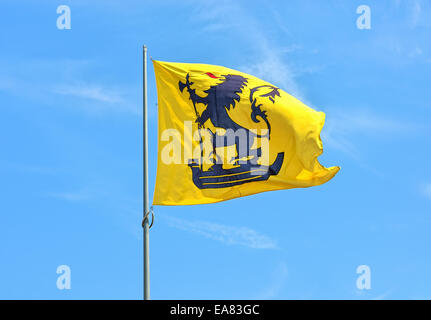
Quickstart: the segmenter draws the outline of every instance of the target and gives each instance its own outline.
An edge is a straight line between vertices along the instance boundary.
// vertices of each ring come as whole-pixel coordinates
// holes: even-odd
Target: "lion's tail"
[[[256,137],[261,138],[266,138],[270,139],[271,127],[271,126],[266,116],[261,116],[261,117],[265,122],[267,126],[267,130],[268,130],[265,134],[261,135],[262,134],[256,134]]]
[[[261,122],[256,118],[259,117],[265,121],[267,128],[267,133],[263,135],[256,134],[256,137],[261,138],[267,137],[270,140],[271,126],[267,118],[266,112],[261,110],[260,107],[260,105],[256,107],[255,102],[256,104],[256,100],[254,100],[252,104],[252,109],[251,118],[255,123]]]

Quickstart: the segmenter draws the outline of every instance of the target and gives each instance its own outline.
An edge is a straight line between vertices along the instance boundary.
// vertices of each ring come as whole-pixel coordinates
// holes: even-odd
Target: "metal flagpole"
[[[143,260],[144,276],[143,280],[144,292],[144,300],[150,300],[150,287],[149,242],[149,217],[148,194],[148,141],[147,132],[148,134],[147,125],[147,48],[144,44],[143,49],[143,208],[144,212],[143,227]]]

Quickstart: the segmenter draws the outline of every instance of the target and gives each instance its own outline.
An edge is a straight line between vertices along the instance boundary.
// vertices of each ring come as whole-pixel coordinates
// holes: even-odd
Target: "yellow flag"
[[[254,76],[220,66],[201,64],[173,63],[153,61],[155,70],[158,94],[158,162],[156,184],[153,205],[186,205],[212,203],[267,191],[320,185],[328,181],[339,171],[339,167],[324,168],[316,159],[323,151],[320,133],[324,124],[325,114],[312,109],[282,90]]]

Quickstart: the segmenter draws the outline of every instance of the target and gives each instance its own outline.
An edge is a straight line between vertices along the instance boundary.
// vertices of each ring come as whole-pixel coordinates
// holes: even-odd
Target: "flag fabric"
[[[220,66],[200,64],[153,61],[155,71],[158,95],[158,163],[153,205],[186,205],[212,203],[272,190],[309,187],[322,184],[330,180],[339,171],[339,167],[324,168],[317,159],[323,151],[320,135],[325,119],[325,114],[314,110],[279,88],[254,76]]]

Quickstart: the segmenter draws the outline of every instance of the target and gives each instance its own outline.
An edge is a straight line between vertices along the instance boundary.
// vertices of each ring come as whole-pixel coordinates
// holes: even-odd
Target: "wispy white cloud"
[[[306,100],[303,94],[300,90],[295,80],[295,75],[292,70],[292,69],[288,64],[284,63],[279,53],[274,50],[270,50],[267,48],[261,48],[262,52],[262,57],[254,64],[241,67],[245,72],[266,80],[275,84],[281,88],[302,101]]]
[[[107,184],[104,184],[104,188],[100,187],[103,185],[100,182],[96,183],[92,182],[81,186],[76,188],[71,188],[68,190],[58,190],[61,188],[57,188],[53,190],[43,192],[41,195],[47,197],[68,201],[74,202],[93,201],[103,201],[107,202],[110,197],[112,197],[113,192]]]
[[[425,196],[430,198],[431,200],[431,183],[426,183],[428,184],[423,185],[422,191]]]
[[[321,136],[327,146],[337,149],[355,158],[359,155],[354,143],[355,138],[370,135],[374,136],[378,134],[381,136],[391,136],[395,134],[415,133],[423,129],[420,125],[412,123],[408,121],[403,121],[392,119],[387,116],[382,116],[369,110],[362,109],[358,109],[351,111],[341,110],[332,110],[328,112],[332,115],[327,120]]]
[[[14,88],[15,84],[13,80],[9,78],[5,78],[3,77],[1,78],[0,79],[0,91],[9,91]]]
[[[10,94],[49,105],[68,107],[74,107],[79,106],[80,111],[101,113],[101,111],[114,112],[123,112],[137,115],[141,115],[142,111],[139,102],[139,94],[140,90],[137,85],[115,84],[107,84],[102,81],[91,83],[83,82],[82,80],[95,64],[90,61],[82,60],[64,60],[57,60],[47,61],[45,60],[15,61],[13,71],[5,61],[0,61],[0,66],[4,74],[0,78],[0,90]],[[39,77],[42,73],[45,77]]]
[[[423,50],[419,47],[415,47],[413,50],[412,49],[408,55],[410,58],[415,58],[421,56],[423,54]]]
[[[255,63],[251,63],[241,66],[240,69],[245,72],[251,74],[274,84],[303,101],[306,99],[296,83],[294,69],[292,66],[285,61],[284,56],[288,53],[294,52],[301,47],[297,44],[292,44],[286,47],[285,43],[281,46],[268,40],[268,36],[264,32],[265,28],[263,28],[259,20],[247,13],[247,9],[242,7],[239,3],[228,1],[217,1],[217,6],[214,6],[214,2],[206,2],[197,7],[197,16],[205,23],[204,30],[206,32],[214,31],[218,32],[223,29],[225,29],[236,34],[242,41],[246,41],[253,54]],[[278,18],[278,26],[284,32],[288,31]],[[263,8],[263,10],[269,10],[269,8]],[[277,13],[271,13],[277,17]]]
[[[388,296],[392,294],[393,290],[392,289],[387,291],[383,293],[373,297],[373,290],[362,290],[356,289],[355,288],[354,293],[359,299],[376,300],[385,300]]]
[[[252,45],[260,44],[254,49],[258,52],[257,54],[256,63],[243,66],[244,71],[254,75],[278,86],[290,94],[307,103],[304,93],[301,91],[296,81],[298,74],[293,70],[299,70],[299,68],[295,68],[292,64],[287,63],[284,58],[284,54],[299,50],[300,46],[294,44],[288,47],[282,47],[269,42],[266,36],[256,30],[255,32],[252,32],[254,39],[250,40]]]
[[[80,85],[73,86],[71,85],[65,85],[54,88],[54,92],[59,94],[66,95],[74,96],[87,99],[96,100],[101,102],[114,103],[120,103],[124,102],[122,98],[118,94],[111,92],[97,85],[96,86]]]
[[[276,299],[285,285],[288,278],[288,271],[287,264],[283,262],[279,264],[271,274],[271,278],[268,282],[268,286],[262,290],[257,299]]]
[[[406,121],[401,121],[392,119],[367,110],[356,110],[352,112],[345,112],[337,114],[337,125],[343,132],[369,132],[373,133],[377,132],[384,133],[397,133],[409,131],[414,131],[418,129],[418,127]]]
[[[372,299],[373,300],[384,300],[393,292],[391,291],[388,291],[384,292],[384,293],[377,296]]]
[[[88,111],[110,111],[125,112],[140,115],[142,114],[142,109],[138,103],[132,103],[133,99],[130,98],[131,94],[128,88],[124,89],[119,87],[105,86],[98,84],[84,84],[81,83],[77,84],[64,84],[53,87],[52,92],[55,94],[68,97],[77,101],[81,101],[80,106]],[[73,100],[69,102],[73,104]]]
[[[204,221],[193,221],[185,220],[173,217],[168,217],[164,217],[168,223],[168,225],[174,228],[194,233],[209,239],[215,240],[228,245],[237,245],[257,249],[276,249],[277,247],[276,241],[267,236],[247,227],[237,227],[220,224]]]
[[[12,171],[21,172],[27,174],[35,174],[50,175],[55,174],[59,172],[59,169],[54,167],[41,165],[37,164],[23,163],[14,163],[6,161],[0,161],[0,167],[5,170]]]
[[[418,23],[419,22],[422,10],[422,7],[420,1],[414,0],[416,1],[413,1],[411,17],[411,23],[414,28]]]
[[[55,198],[68,201],[74,201],[72,202],[87,200],[91,197],[89,195],[83,192],[50,192],[46,194],[49,197]]]
[[[274,8],[271,8],[270,10],[274,21],[279,29],[286,35],[290,35],[291,33],[285,22],[286,20],[281,16],[280,11]]]
[[[141,107],[136,104],[132,103],[128,97],[130,94],[126,93],[124,89],[120,89],[117,87],[103,86],[99,84],[78,84],[69,84],[57,85],[51,90],[55,94],[69,97],[73,99],[84,101],[84,104],[79,104],[89,111],[111,110],[121,112],[126,112],[141,115],[142,113]]]

